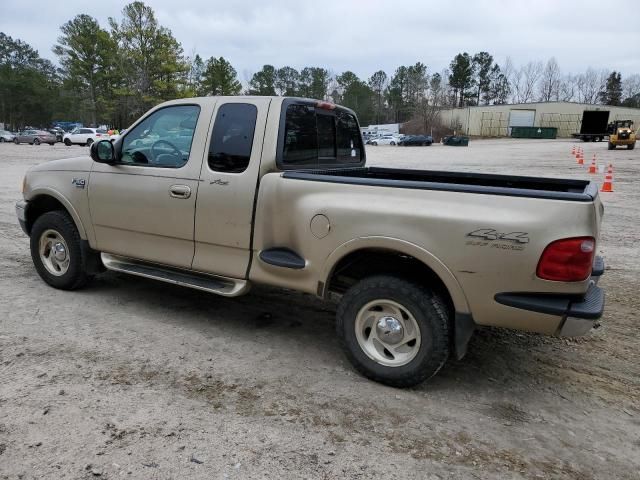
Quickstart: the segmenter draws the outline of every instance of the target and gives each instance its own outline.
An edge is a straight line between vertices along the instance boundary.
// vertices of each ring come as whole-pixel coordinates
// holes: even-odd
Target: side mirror
[[[102,141],[95,142],[91,145],[90,154],[91,157],[95,162],[108,164],[112,164],[116,162],[116,154],[114,146],[112,142],[108,140],[100,140]]]

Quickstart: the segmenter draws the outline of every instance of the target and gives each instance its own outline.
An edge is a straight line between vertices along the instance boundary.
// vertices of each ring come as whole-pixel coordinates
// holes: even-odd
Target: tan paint
[[[601,219],[601,202],[586,203],[491,195],[317,182],[283,178],[275,163],[282,97],[210,97],[175,101],[158,106],[193,103],[202,106],[188,164],[180,169],[101,165],[86,159],[44,163],[28,172],[26,200],[48,190],[66,206],[93,248],[110,253],[211,274],[318,294],[318,285],[328,285],[333,268],[344,256],[361,249],[385,249],[414,257],[435,272],[446,286],[458,313],[471,313],[476,323],[554,334],[563,319],[498,305],[493,298],[497,292],[543,292],[578,295],[587,291],[589,281],[570,283],[544,281],[534,276],[537,262],[545,246],[556,239],[577,236],[598,236]],[[253,103],[259,110],[250,165],[245,172],[234,174],[210,171],[206,158],[216,109],[229,102]],[[258,258],[263,249],[286,246],[305,258],[305,268],[297,270],[269,265]],[[531,240],[517,249],[507,243],[478,241],[467,234],[481,228],[492,228],[502,232],[526,232]],[[168,188],[175,183],[189,187],[193,192],[189,199],[171,198]],[[74,189],[71,178],[92,172],[86,190]],[[254,194],[259,181],[255,213],[253,212]],[[253,216],[253,243],[250,247]]]

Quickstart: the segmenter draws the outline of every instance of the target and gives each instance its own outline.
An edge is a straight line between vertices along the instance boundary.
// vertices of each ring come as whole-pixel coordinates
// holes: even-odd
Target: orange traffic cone
[[[594,153],[592,161],[589,167],[588,172],[589,174],[593,174],[597,173],[596,155]]]
[[[571,154],[575,157],[576,155],[576,149],[575,144],[572,148]]]
[[[613,175],[613,167],[611,163],[610,163],[608,167],[607,173]]]
[[[578,150],[577,155],[577,164],[582,165],[584,165],[584,159],[583,154],[581,150]]]
[[[607,172],[605,176],[605,178],[604,182],[600,191],[603,192],[613,192],[613,175],[611,172]]]

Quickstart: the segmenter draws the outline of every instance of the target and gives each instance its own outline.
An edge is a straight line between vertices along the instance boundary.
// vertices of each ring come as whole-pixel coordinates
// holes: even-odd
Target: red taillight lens
[[[542,254],[538,264],[536,273],[538,277],[546,280],[561,281],[565,282],[582,281],[589,277],[592,269],[593,259],[595,251],[595,241],[593,237],[577,237],[555,241],[549,244],[545,249]]]
[[[96,134],[96,137],[101,137],[101,134],[97,133],[99,134]]]

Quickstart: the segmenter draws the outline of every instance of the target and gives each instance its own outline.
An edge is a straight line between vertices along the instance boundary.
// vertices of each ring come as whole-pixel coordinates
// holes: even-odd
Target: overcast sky
[[[640,31],[637,3],[570,0],[481,0],[455,3],[460,6],[455,8],[448,1],[406,0],[322,0],[316,1],[294,0],[152,0],[145,2],[153,7],[161,24],[169,28],[182,44],[186,55],[198,52],[202,57],[223,56],[231,61],[243,83],[264,64],[300,68],[304,66],[322,66],[337,74],[348,69],[365,78],[380,68],[391,74],[397,66],[423,61],[432,73],[446,67],[457,52],[489,51],[500,64],[509,56],[516,66],[532,60],[545,60],[554,55],[563,72],[579,73],[589,67],[622,71],[623,76],[640,72]],[[108,17],[121,18],[122,7],[129,2],[118,0],[80,1],[76,0],[46,1],[2,0],[0,8],[0,31],[31,44],[42,56],[56,61],[51,49],[58,36],[60,25],[80,13],[92,14],[106,29]]]

